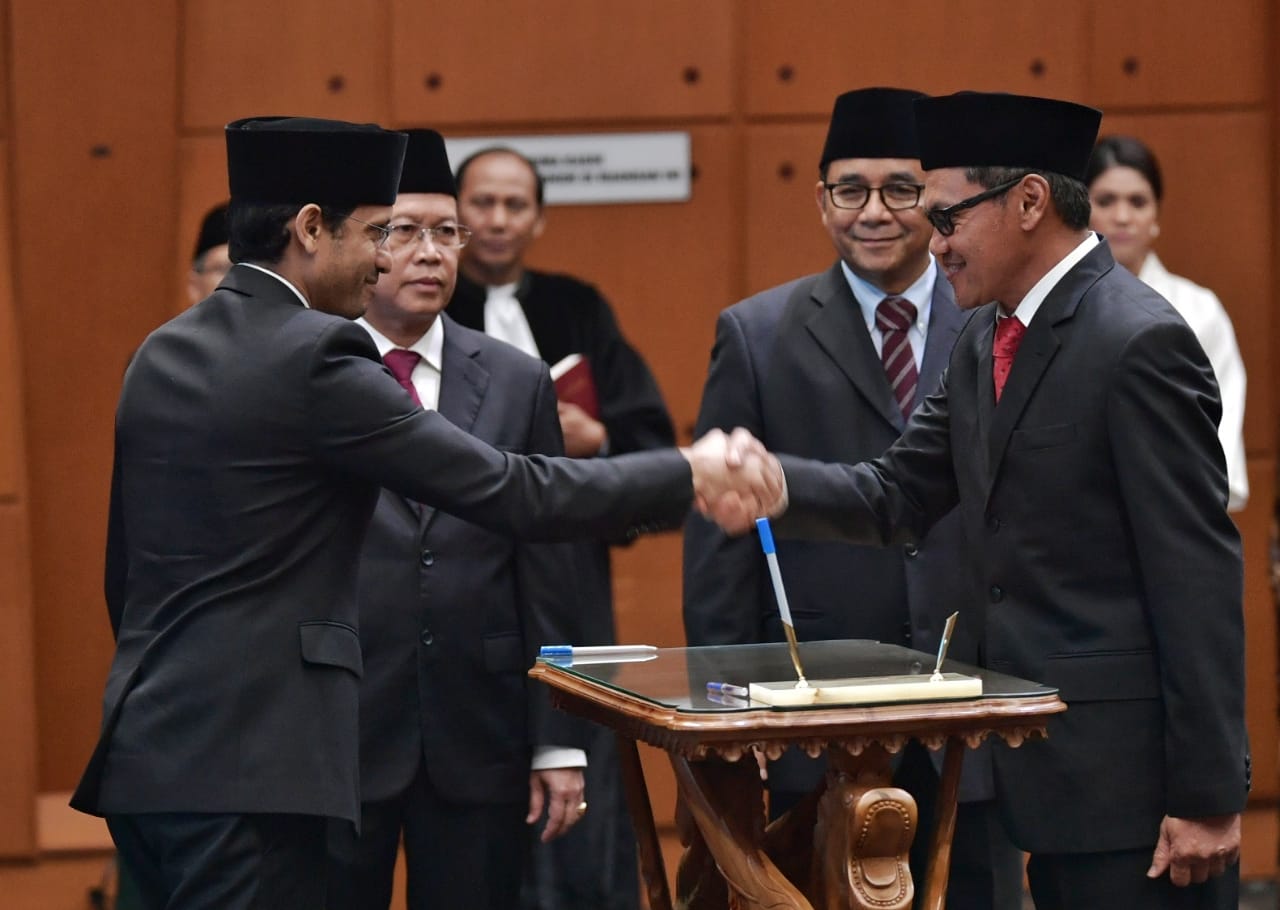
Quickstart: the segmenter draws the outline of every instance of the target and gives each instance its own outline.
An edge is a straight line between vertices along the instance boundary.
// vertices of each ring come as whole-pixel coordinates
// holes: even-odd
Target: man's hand
[[[607,439],[607,432],[603,423],[592,418],[585,410],[571,402],[557,401],[557,407],[567,456],[577,458],[594,457],[599,454]]]
[[[534,825],[542,815],[545,806],[547,813],[547,823],[540,837],[542,843],[546,843],[566,833],[583,815],[577,810],[583,802],[584,788],[584,770],[575,767],[534,770],[530,772],[530,788],[529,809],[525,824]]]
[[[1168,871],[1171,883],[1182,888],[1193,883],[1204,883],[1208,878],[1222,875],[1228,867],[1238,862],[1241,837],[1241,818],[1239,814],[1188,819],[1166,816],[1162,822],[1152,864],[1147,873],[1149,878],[1156,878]]]
[[[740,428],[727,435],[718,430],[712,430],[682,452],[692,465],[696,506],[706,517],[720,525],[728,534],[737,535],[750,531],[757,517],[776,517],[786,506],[784,478],[778,460],[746,430]]]

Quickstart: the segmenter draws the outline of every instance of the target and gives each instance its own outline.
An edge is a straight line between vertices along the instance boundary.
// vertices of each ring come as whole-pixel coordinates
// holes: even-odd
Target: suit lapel
[[[1061,344],[1060,326],[1072,319],[1084,295],[1102,275],[1115,264],[1104,242],[1096,247],[1069,271],[1048,294],[1028,328],[1016,355],[998,406],[994,405],[994,388],[991,365],[991,350],[994,332],[995,306],[981,341],[986,355],[980,359],[980,384],[985,384],[985,395],[980,394],[978,400],[991,406],[989,445],[990,466],[988,496],[998,474],[1012,434]]]
[[[919,382],[914,405],[918,404],[937,387],[940,378],[949,361],[952,349],[966,319],[954,302],[954,293],[945,277],[940,274],[936,277],[931,306],[926,344],[919,374]]]
[[[479,362],[480,350],[478,346],[458,339],[463,333],[449,330],[453,324],[447,316],[441,315],[445,327],[442,357],[442,365],[438,412],[456,426],[469,433],[474,425],[489,382],[489,371]],[[421,528],[424,535],[438,512],[435,508],[424,505],[421,516]]]
[[[900,432],[905,424],[862,316],[862,312],[838,263],[818,279],[811,291],[812,312],[804,325],[819,347],[851,382],[855,388],[887,422]]]

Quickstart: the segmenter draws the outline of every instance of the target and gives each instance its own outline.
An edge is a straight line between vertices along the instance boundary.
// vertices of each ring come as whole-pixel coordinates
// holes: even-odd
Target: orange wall
[[[100,591],[113,406],[125,359],[147,332],[182,306],[181,277],[201,213],[225,194],[220,125],[240,115],[295,113],[441,128],[454,136],[487,132],[679,129],[691,132],[696,176],[688,204],[554,208],[534,263],[587,276],[610,296],[625,330],[648,357],[686,439],[696,413],[717,311],[747,293],[827,265],[833,256],[811,205],[817,156],[833,96],[860,85],[897,84],[938,92],[974,87],[1056,95],[1104,106],[1106,130],[1130,130],[1150,140],[1165,163],[1168,190],[1161,250],[1174,269],[1218,290],[1235,323],[1250,378],[1246,429],[1254,497],[1242,518],[1248,559],[1249,715],[1260,797],[1277,798],[1274,608],[1266,581],[1266,550],[1275,472],[1276,397],[1269,362],[1277,341],[1270,310],[1276,289],[1274,56],[1279,37],[1268,0],[1184,0],[1173,17],[1162,0],[902,0],[888,8],[830,0],[649,0],[643,4],[589,0],[311,0],[305,11],[285,0],[185,0],[180,4],[89,4],[55,0],[0,0],[0,255],[0,720],[8,746],[0,752],[0,856],[36,853],[32,794],[72,788],[96,735],[99,695],[112,648]],[[616,557],[621,635],[662,644],[680,643],[678,536],[642,541]],[[670,784],[656,784],[659,817],[670,819]]]

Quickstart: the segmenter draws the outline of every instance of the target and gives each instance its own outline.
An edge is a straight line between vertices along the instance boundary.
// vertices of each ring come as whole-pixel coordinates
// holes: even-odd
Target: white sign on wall
[[[533,160],[544,180],[546,205],[658,202],[682,202],[690,199],[690,138],[687,132],[628,133],[467,137],[446,139],[446,144],[451,166],[455,169],[466,157],[484,148],[495,146],[508,147]]]

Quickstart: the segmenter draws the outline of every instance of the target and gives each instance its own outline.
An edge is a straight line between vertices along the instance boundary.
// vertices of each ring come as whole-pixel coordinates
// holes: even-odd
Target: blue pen
[[[749,698],[749,689],[744,687],[722,682],[709,681],[706,686],[708,692],[712,693],[728,695],[740,698]]]
[[[798,644],[776,553],[776,549],[768,517],[755,519],[762,548],[765,554],[780,614],[789,648],[791,659],[798,677],[797,688],[808,688],[800,660]]]

